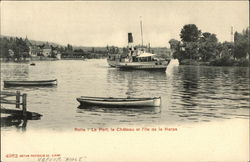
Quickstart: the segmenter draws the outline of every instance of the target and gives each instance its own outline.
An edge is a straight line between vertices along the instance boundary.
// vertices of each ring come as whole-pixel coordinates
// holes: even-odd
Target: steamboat
[[[108,56],[107,61],[109,65],[109,66],[121,69],[122,70],[150,70],[165,71],[167,67],[170,62],[170,59],[166,59],[157,57],[157,54],[152,53],[150,49],[150,45],[149,47],[143,46],[134,46],[133,43],[133,38],[132,33],[128,33],[128,47],[123,49],[122,51],[117,48],[118,49],[111,49],[113,50],[108,49]]]

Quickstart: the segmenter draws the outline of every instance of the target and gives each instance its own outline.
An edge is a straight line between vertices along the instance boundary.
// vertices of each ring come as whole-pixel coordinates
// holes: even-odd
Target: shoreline
[[[185,65],[202,66],[210,66],[219,67],[217,66],[222,67],[222,66],[231,67],[249,67],[250,65],[249,59],[233,60],[234,59],[226,60],[221,59],[217,60],[212,60],[208,62],[201,61],[190,59],[185,59],[183,60],[179,61],[179,65]]]
[[[201,66],[218,67],[250,67],[250,63],[249,59],[234,60],[232,59],[228,61],[230,62],[222,62],[223,60],[213,60],[209,62],[200,61],[191,59],[187,59],[181,60],[181,61],[177,59],[179,63],[179,65],[184,65]],[[60,58],[62,59],[54,58],[46,58],[42,57],[44,58],[29,58],[25,60],[15,61],[17,60],[6,60],[6,58],[0,58],[0,62],[9,63],[28,63],[34,61],[55,61],[66,60],[70,61],[74,60],[83,61],[91,59],[107,59],[105,58],[67,58]],[[174,60],[173,58],[172,60]],[[220,62],[218,61],[222,61]]]

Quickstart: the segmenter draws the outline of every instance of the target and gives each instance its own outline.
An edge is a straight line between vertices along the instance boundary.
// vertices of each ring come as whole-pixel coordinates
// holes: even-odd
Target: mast
[[[231,26],[231,41],[233,44],[232,55],[234,56],[235,47],[234,44],[235,46],[234,41],[234,37],[233,26]]]
[[[231,42],[234,42],[234,35],[233,30],[233,26],[231,26]]]
[[[141,27],[141,39],[142,39],[142,47],[143,47],[143,31],[142,31],[142,20],[140,19],[140,27]],[[141,17],[140,17],[141,18]]]

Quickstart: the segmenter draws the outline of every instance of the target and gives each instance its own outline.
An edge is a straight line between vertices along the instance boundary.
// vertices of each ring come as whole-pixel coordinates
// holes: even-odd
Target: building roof
[[[155,55],[155,54],[145,52],[143,53],[136,57],[151,57]]]
[[[51,48],[48,43],[48,41],[43,48],[44,49],[51,49]]]
[[[31,42],[28,40],[27,36],[26,36],[25,40],[24,40],[27,46],[32,46]]]

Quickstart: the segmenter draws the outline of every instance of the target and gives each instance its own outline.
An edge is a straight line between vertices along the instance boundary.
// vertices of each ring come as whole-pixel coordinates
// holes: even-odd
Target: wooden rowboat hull
[[[148,98],[111,98],[93,97],[79,97],[81,98],[77,98],[77,101],[82,105],[80,106],[87,105],[97,106],[110,107],[159,107],[161,104],[161,99],[160,97]]]
[[[5,87],[10,86],[50,86],[57,85],[57,79],[53,80],[49,80],[33,81],[4,81],[4,85]]]

